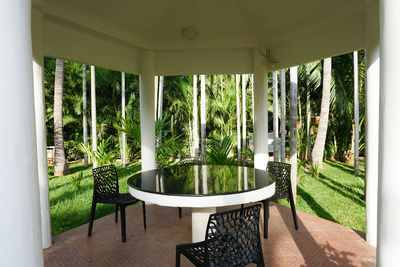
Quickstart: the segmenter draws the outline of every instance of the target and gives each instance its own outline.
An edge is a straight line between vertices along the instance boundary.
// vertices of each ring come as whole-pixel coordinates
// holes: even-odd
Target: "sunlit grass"
[[[71,174],[63,177],[57,177],[53,176],[53,169],[49,168],[50,209],[52,229],[52,235],[56,235],[63,232],[88,222],[89,218],[93,191],[93,185],[92,166],[85,168],[82,163],[74,163],[70,165]],[[127,178],[136,173],[140,170],[140,163],[133,163],[122,169],[120,163],[115,163],[118,169],[120,192],[128,192],[128,186],[126,182]],[[95,218],[99,218],[114,212],[116,207],[112,205],[97,204]],[[82,190],[80,193],[71,183],[71,176],[78,175],[81,171],[83,174],[83,178],[81,184]]]
[[[366,230],[365,203],[364,196],[364,162],[360,161],[360,171],[358,176],[354,175],[353,170],[353,166],[346,164],[333,161],[324,161],[323,168],[320,172],[319,179],[313,178],[310,172],[305,170],[298,184],[297,193],[297,203],[296,208],[301,211],[321,217],[341,224],[363,232],[367,231]],[[279,200],[278,203],[289,206],[285,200]]]

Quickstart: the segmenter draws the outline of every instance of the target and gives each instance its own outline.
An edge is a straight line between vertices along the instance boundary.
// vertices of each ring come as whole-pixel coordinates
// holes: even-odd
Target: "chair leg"
[[[116,204],[115,215],[115,223],[119,222],[118,221],[118,204]]]
[[[144,229],[146,230],[147,226],[146,228],[146,214],[145,203],[143,200],[142,204],[143,216]]]
[[[264,239],[267,239],[268,237],[268,227],[269,211],[269,201],[267,198],[266,201],[265,199],[263,204],[264,218]]]
[[[298,229],[298,224],[296,210],[294,202],[293,197],[294,196],[290,195],[289,198],[292,214],[294,222],[295,228],[297,231]]]
[[[94,218],[95,214],[96,202],[92,200],[92,205],[91,210],[89,223],[88,236],[91,236],[92,232]]]
[[[179,218],[182,218],[182,208],[180,207],[178,207]]]
[[[176,249],[176,267],[180,267],[180,251],[179,253],[178,249]]]
[[[122,242],[126,242],[126,224],[125,209],[125,205],[120,205],[121,222],[121,228]]]

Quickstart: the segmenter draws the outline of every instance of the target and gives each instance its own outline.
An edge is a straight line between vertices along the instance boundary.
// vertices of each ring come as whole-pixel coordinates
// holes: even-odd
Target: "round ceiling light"
[[[181,33],[184,38],[188,40],[192,40],[196,38],[198,36],[198,32],[196,28],[189,26],[191,27],[187,27],[183,28]]]

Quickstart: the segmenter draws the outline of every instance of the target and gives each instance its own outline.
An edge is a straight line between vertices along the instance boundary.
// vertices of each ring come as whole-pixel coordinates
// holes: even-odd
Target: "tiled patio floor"
[[[122,243],[120,239],[120,224],[114,223],[114,214],[95,220],[92,237],[87,237],[87,225],[83,225],[59,235],[54,238],[52,247],[44,251],[45,266],[175,266],[175,244],[191,242],[191,218],[189,209],[183,209],[183,218],[179,220],[177,208],[162,207],[155,205],[147,205],[147,230],[143,230],[141,205],[127,209],[127,243]],[[298,211],[299,231],[294,230],[290,209],[277,204],[271,203],[270,210],[270,228],[268,240],[262,239],[262,244],[266,266],[375,266],[375,248],[367,244],[359,233],[347,227],[310,215]],[[191,266],[189,262],[182,256],[182,266]]]

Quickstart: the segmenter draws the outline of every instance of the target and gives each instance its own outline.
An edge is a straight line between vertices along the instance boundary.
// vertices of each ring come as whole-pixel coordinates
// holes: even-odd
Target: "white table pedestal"
[[[204,241],[206,232],[207,225],[210,214],[212,214],[216,212],[216,207],[207,207],[205,208],[192,208],[192,242],[197,242]]]

